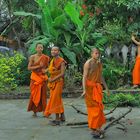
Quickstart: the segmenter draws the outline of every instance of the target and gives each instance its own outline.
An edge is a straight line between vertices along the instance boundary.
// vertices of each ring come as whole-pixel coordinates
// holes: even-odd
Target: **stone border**
[[[28,93],[17,93],[19,94],[15,93],[17,94],[11,93],[4,93],[6,94],[0,93],[0,99],[29,99],[30,95],[29,91]],[[64,91],[62,95],[63,98],[75,98],[80,96],[82,92],[82,90],[77,90],[73,91]]]
[[[29,99],[30,95],[30,93],[28,92],[24,93],[17,93],[19,94],[15,93],[16,94],[10,93],[4,93],[6,94],[0,93],[0,99]],[[82,90],[74,90],[68,91],[64,90],[62,96],[64,98],[74,98],[78,97],[82,94]],[[140,94],[140,89],[136,90],[111,90],[109,91],[113,94],[122,93],[128,94],[126,93],[136,94]]]

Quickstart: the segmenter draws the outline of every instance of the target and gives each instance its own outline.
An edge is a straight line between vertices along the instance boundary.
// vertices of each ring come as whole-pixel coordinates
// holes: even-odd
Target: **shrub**
[[[128,94],[124,93],[119,93],[117,94],[111,94],[110,97],[106,97],[108,96],[105,94],[104,95],[104,102],[107,103],[107,106],[113,106],[118,105],[119,107],[126,106],[134,106],[132,107],[136,106],[140,106],[140,94],[132,94],[126,93]],[[111,104],[108,104],[109,103]]]
[[[129,69],[116,61],[107,59],[105,59],[103,65],[103,73],[105,80],[106,81],[109,88],[112,89],[117,88],[124,85],[129,84],[130,84],[131,80],[131,69],[127,70]]]
[[[30,79],[30,73],[32,72],[28,71],[27,67],[28,65],[28,61],[26,57],[25,59],[23,59],[21,63],[19,65],[19,74],[16,74],[15,76],[16,82],[17,84],[22,86],[25,85],[29,85]]]
[[[17,86],[16,75],[18,75],[21,73],[19,72],[20,68],[19,66],[25,58],[24,57],[24,56],[18,53],[16,53],[12,56],[11,56],[0,54],[0,92],[3,92],[9,90],[14,90]]]

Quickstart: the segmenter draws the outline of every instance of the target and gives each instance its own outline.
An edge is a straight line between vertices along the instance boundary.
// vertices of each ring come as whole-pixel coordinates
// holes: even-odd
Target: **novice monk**
[[[101,129],[102,125],[106,123],[106,121],[105,116],[103,111],[104,107],[102,102],[103,96],[102,90],[102,86],[101,83],[107,89],[108,95],[109,93],[109,91],[105,82],[102,76],[102,65],[100,61],[99,62],[100,53],[98,49],[97,48],[93,48],[95,49],[92,49],[92,54],[91,52],[92,58],[88,60],[87,61],[84,65],[83,80],[83,92],[82,96],[85,95],[85,101],[87,106],[88,118],[88,125],[89,127],[92,131],[92,133],[95,138],[99,138],[102,136],[103,136]]]
[[[48,86],[50,90],[50,99],[45,110],[44,114],[47,118],[48,117],[52,114],[55,114],[56,116],[55,120],[51,122],[55,125],[59,125],[60,123],[60,121],[65,121],[64,110],[62,99],[62,93],[64,81],[65,64],[66,63],[64,59],[59,56],[60,51],[58,47],[54,46],[51,50],[51,54],[53,58],[50,63],[48,70],[50,74],[50,78],[48,80]]]
[[[133,42],[137,45],[137,55],[135,65],[132,73],[133,83],[133,88],[137,88],[140,84],[140,42],[138,42],[135,38],[133,34],[132,37],[133,38],[131,38]]]
[[[36,44],[36,49],[37,53],[33,55],[31,55],[29,59],[28,70],[31,70],[32,72],[31,74],[30,89],[31,92],[30,99],[28,107],[28,111],[33,111],[33,116],[37,116],[36,112],[41,112],[45,110],[46,104],[47,81],[48,78],[46,74],[45,76],[46,68],[48,67],[49,61],[49,57],[45,55],[42,53],[43,49],[43,45],[41,43],[37,43],[39,44]]]

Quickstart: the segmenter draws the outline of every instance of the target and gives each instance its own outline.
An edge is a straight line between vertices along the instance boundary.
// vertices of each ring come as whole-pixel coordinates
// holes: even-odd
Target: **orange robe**
[[[64,78],[62,77],[53,82],[49,83],[48,82],[48,86],[50,90],[50,98],[44,113],[45,116],[47,117],[52,114],[59,114],[64,112],[64,110],[62,98],[62,93],[64,81]],[[61,63],[66,61],[63,58],[59,57],[60,58],[56,58],[52,59],[52,62],[51,60],[49,68],[50,78],[53,78],[60,74],[61,72],[60,67],[61,69]]]
[[[42,69],[46,69],[48,67],[49,61],[49,57],[43,54],[42,55],[39,59],[38,62],[35,63],[34,66],[37,65],[41,64],[39,63],[43,63],[43,64],[42,68],[37,69],[36,71],[32,71],[31,75],[30,79],[31,77],[30,86],[30,93],[31,91],[30,99],[28,107],[28,111],[33,111],[34,113],[39,112],[40,112],[44,111],[46,106],[47,86],[47,81],[48,77],[43,72],[42,74]]]
[[[140,57],[137,57],[136,60],[134,68],[132,74],[133,81],[133,85],[140,85]]]
[[[102,67],[101,63],[98,63],[94,65],[96,65],[96,66],[90,73],[88,72],[86,83],[86,88],[85,101],[87,106],[88,118],[88,122],[89,128],[94,129],[100,129],[103,124],[107,122],[106,121],[103,110],[104,108],[102,101],[103,97],[102,91],[101,80]]]

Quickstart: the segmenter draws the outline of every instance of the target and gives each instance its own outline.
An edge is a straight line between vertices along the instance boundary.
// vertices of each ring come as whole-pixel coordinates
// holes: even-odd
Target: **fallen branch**
[[[127,132],[127,129],[125,125],[119,122],[116,123],[120,125],[123,127],[116,127],[116,128],[121,130],[125,132]]]
[[[74,122],[65,124],[68,126],[79,125],[85,125],[89,123],[86,121],[84,122]]]
[[[127,112],[121,115],[120,117],[111,119],[112,121],[108,124],[107,125],[103,130],[105,131],[106,130],[110,127],[118,123],[119,124],[124,127],[124,128],[120,128],[122,129],[126,130],[125,129],[125,126],[118,121],[120,120],[126,116],[126,115],[132,111],[132,108],[130,108]],[[86,121],[82,122],[72,122],[65,124],[68,126],[81,125],[86,125],[89,123]],[[109,117],[108,120],[110,119]],[[79,111],[79,110],[78,109],[78,111]],[[112,117],[111,116],[111,118],[112,118]]]
[[[73,126],[70,128],[87,128],[89,126],[87,125],[82,125],[84,126],[81,125],[79,126]]]
[[[84,122],[71,122],[66,124],[67,126],[80,125],[85,125],[89,123],[86,121],[82,121]],[[106,119],[109,121],[111,121],[115,119],[114,117],[111,117]]]
[[[116,128],[125,132],[127,132],[127,130],[125,128],[117,127]]]
[[[73,105],[70,105],[71,107],[77,111],[77,113],[84,115],[88,115],[88,114],[82,111]],[[117,106],[114,107],[114,108],[104,115],[108,115],[112,113],[116,110]]]
[[[115,118],[111,116],[111,117],[105,119],[108,121],[109,122],[115,119]]]
[[[105,130],[106,130],[110,127],[117,123],[117,122],[123,118],[129,113],[133,110],[132,109],[131,107],[127,112],[123,114],[119,117],[115,119],[107,125],[104,129]]]
[[[73,105],[70,106],[77,111],[77,113],[84,115],[88,115],[88,114],[78,109],[76,109],[78,108]]]
[[[107,113],[104,114],[107,115],[108,115],[112,113],[116,110],[117,106],[117,104],[114,108]]]

